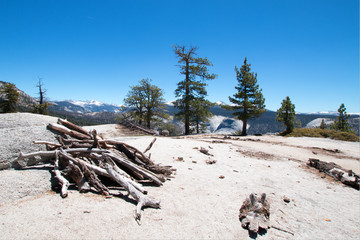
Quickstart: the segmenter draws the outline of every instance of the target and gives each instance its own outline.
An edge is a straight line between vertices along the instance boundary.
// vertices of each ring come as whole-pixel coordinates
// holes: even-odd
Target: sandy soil
[[[129,197],[114,197],[110,199],[92,193],[80,194],[74,189],[65,200],[50,190],[50,174],[46,166],[23,171],[8,170],[0,171],[0,179],[7,179],[0,182],[0,210],[0,239],[180,239],[250,239],[248,231],[242,228],[238,218],[239,210],[242,203],[250,193],[266,193],[270,202],[270,219],[272,225],[293,233],[294,235],[271,228],[263,235],[258,235],[256,239],[360,239],[360,192],[336,182],[312,169],[306,167],[305,162],[310,158],[317,158],[324,161],[334,161],[359,173],[360,143],[354,143],[312,138],[288,138],[269,136],[226,139],[220,136],[209,136],[203,135],[177,138],[159,137],[150,152],[154,161],[166,165],[171,165],[177,169],[177,175],[161,187],[147,187],[151,196],[161,200],[161,209],[145,208],[142,213],[142,226],[138,225],[134,219],[135,202]],[[119,139],[144,150],[154,137],[121,137]],[[11,187],[19,189],[19,178],[30,183],[21,185],[30,192],[20,197],[8,191]],[[31,183],[35,186],[41,184],[43,191],[31,192]],[[207,156],[199,151],[200,147],[206,148],[214,156]],[[204,162],[209,159],[217,160],[215,164],[209,165]],[[124,191],[115,187],[112,192],[116,194]],[[283,201],[284,195],[290,199],[289,204]],[[32,173],[38,178],[29,180]],[[43,177],[39,178],[36,172],[41,172]],[[178,157],[182,157],[185,161],[178,161]]]

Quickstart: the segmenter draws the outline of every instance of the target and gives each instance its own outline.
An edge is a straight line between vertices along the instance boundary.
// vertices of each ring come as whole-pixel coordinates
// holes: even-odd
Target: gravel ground
[[[28,153],[41,150],[45,150],[45,145],[37,145],[33,144],[33,140],[41,140],[53,142],[57,141],[54,134],[45,127],[50,123],[56,123],[58,118],[47,116],[28,113],[10,113],[8,114],[0,114],[0,169],[7,169],[11,167],[12,162],[16,159],[20,152],[20,150],[24,153]]]

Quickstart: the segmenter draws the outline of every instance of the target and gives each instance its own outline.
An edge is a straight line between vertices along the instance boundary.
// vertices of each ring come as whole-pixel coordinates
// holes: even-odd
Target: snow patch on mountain
[[[217,134],[232,134],[238,131],[241,131],[243,126],[243,122],[239,120],[232,118],[227,117],[218,115],[215,115],[210,119],[208,128],[209,132]],[[247,128],[248,130],[250,126],[248,123]]]
[[[318,118],[316,119],[315,119],[308,123],[305,127],[308,128],[316,128],[320,127],[320,125],[323,119],[325,123],[325,124],[329,126],[330,125],[334,123],[334,120],[327,118]]]

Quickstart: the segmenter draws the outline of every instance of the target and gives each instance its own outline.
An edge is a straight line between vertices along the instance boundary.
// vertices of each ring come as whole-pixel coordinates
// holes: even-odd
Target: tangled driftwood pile
[[[126,190],[137,202],[137,206],[135,216],[136,221],[141,219],[141,208],[147,206],[155,208],[160,208],[160,201],[148,196],[146,190],[140,182],[150,182],[160,187],[166,179],[170,177],[175,170],[168,166],[163,166],[156,164],[150,159],[151,155],[146,156],[145,154],[152,146],[156,140],[156,138],[151,142],[147,149],[143,152],[134,147],[122,142],[100,138],[95,129],[90,133],[84,129],[66,120],[59,119],[57,124],[49,124],[47,128],[58,133],[58,143],[54,143],[41,141],[34,141],[35,144],[45,144],[48,151],[42,151],[25,154],[21,153],[16,161],[22,167],[32,164],[42,162],[51,162],[54,166],[54,174],[60,185],[60,193],[63,198],[68,197],[68,188],[71,183],[75,183],[80,192],[86,192],[93,188],[99,193],[109,197],[112,195],[108,188],[109,182],[116,182]]]

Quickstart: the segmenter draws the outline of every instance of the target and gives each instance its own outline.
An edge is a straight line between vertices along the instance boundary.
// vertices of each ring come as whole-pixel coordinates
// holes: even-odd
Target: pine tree
[[[206,81],[217,78],[215,74],[210,74],[208,71],[208,67],[213,65],[207,58],[196,57],[198,48],[194,47],[187,48],[184,46],[173,46],[174,48],[175,54],[178,59],[179,66],[181,70],[180,73],[184,75],[185,79],[181,81],[177,84],[178,86],[175,92],[175,96],[178,98],[175,102],[175,107],[180,110],[176,117],[182,118],[184,120],[185,128],[185,135],[190,134],[190,120],[194,117],[193,113],[195,112],[191,108],[191,104],[194,103],[200,99],[204,99],[207,94],[206,87],[207,86]]]
[[[295,127],[295,105],[293,104],[292,103],[289,97],[287,95],[286,99],[283,100],[282,103],[281,107],[277,110],[276,120],[283,123],[286,127],[286,129],[284,133],[285,134],[292,132]]]
[[[3,112],[8,113],[16,112],[17,110],[17,104],[19,100],[20,94],[17,89],[15,85],[11,83],[4,83],[0,90],[4,95],[4,97],[2,101],[0,103],[0,108],[2,108]]]
[[[145,121],[146,127],[151,128],[151,122],[153,122],[157,116],[162,117],[166,117],[164,110],[165,107],[163,95],[163,90],[156,86],[151,84],[152,79],[142,79],[139,83],[139,85],[133,86],[129,92],[124,100],[125,105],[133,108],[133,117],[140,125]]]
[[[240,69],[235,66],[236,75],[238,83],[235,88],[237,91],[233,96],[228,98],[235,106],[223,106],[227,109],[236,111],[232,114],[241,121],[242,119],[243,125],[242,134],[243,136],[247,135],[246,131],[247,123],[248,119],[260,116],[260,115],[266,111],[265,106],[265,99],[262,94],[262,89],[259,89],[259,85],[257,83],[257,74],[252,72],[250,66],[252,65],[247,63],[247,58],[245,58],[244,63]]]
[[[206,123],[209,122],[209,118],[213,115],[210,111],[210,107],[214,105],[214,104],[209,101],[205,99],[197,99],[193,101],[190,103],[192,111],[190,122],[191,123],[189,124],[194,126],[197,134],[206,130]]]
[[[321,123],[319,127],[321,128],[319,129],[326,129],[327,127],[327,126],[323,118],[321,122]]]
[[[339,115],[332,126],[333,129],[343,131],[350,131],[350,127],[348,122],[348,118],[351,116],[346,113],[346,108],[344,104],[341,104],[338,110],[339,114]]]

